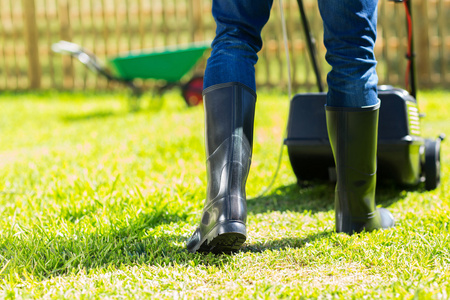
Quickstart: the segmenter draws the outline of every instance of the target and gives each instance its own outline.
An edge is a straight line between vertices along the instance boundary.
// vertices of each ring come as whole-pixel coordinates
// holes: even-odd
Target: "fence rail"
[[[103,59],[125,51],[208,40],[214,37],[215,25],[210,13],[211,0],[39,0],[0,0],[0,90],[48,89],[69,90],[102,90],[111,88],[107,81],[91,73],[79,63],[51,51],[51,45],[60,40],[68,40],[81,45]],[[417,77],[420,88],[450,88],[450,0],[412,0],[414,19]],[[406,66],[406,20],[403,5],[383,0],[379,0],[379,32],[376,47],[380,84],[403,85]],[[264,44],[256,69],[257,85],[262,86],[273,86],[286,87],[287,75],[279,8],[275,0],[271,18],[263,31]],[[283,0],[289,38],[289,49],[292,59],[292,74],[294,88],[305,87],[315,89],[315,79],[307,53],[296,0]],[[320,67],[324,76],[329,68],[323,57],[325,52],[322,40],[322,23],[315,0],[306,0],[305,4],[312,31],[317,41]],[[204,61],[198,68],[204,68]]]

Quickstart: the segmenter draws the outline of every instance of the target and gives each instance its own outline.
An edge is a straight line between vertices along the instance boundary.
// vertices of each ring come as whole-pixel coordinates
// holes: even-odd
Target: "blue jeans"
[[[326,60],[333,67],[327,77],[328,88],[327,105],[341,107],[362,107],[378,104],[377,91],[378,78],[375,70],[376,62],[373,50],[376,38],[377,12],[377,0],[318,0],[324,27],[324,43],[327,49]],[[212,11],[217,26],[215,39],[212,44],[212,51],[205,71],[204,88],[220,83],[233,82],[239,82],[246,85],[256,92],[255,75],[255,65],[258,59],[257,54],[262,47],[261,30],[268,20],[273,0],[213,0]]]

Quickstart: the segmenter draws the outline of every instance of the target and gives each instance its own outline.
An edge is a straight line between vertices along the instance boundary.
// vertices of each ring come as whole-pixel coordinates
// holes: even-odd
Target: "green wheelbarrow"
[[[159,90],[159,94],[173,87],[180,87],[181,89],[183,98],[188,106],[194,106],[202,103],[203,75],[196,75],[186,82],[181,83],[182,78],[188,73],[210,47],[210,43],[206,42],[167,47],[158,48],[147,50],[132,51],[108,58],[108,68],[103,65],[96,56],[79,45],[65,41],[61,41],[52,45],[52,51],[63,54],[69,55],[77,59],[92,71],[110,81],[118,82],[125,85],[131,89],[133,94],[138,99],[142,93],[142,87],[136,85],[135,79],[147,79],[162,80],[166,83]]]

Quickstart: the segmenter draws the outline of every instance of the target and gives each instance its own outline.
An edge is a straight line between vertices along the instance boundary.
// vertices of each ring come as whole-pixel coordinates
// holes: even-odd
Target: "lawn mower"
[[[67,41],[61,41],[52,45],[52,50],[57,53],[67,54],[77,59],[92,71],[110,81],[117,82],[130,88],[133,96],[137,99],[141,96],[143,88],[136,85],[135,79],[152,79],[161,80],[166,83],[157,90],[159,94],[173,87],[180,87],[181,89],[183,98],[188,106],[194,106],[202,103],[203,75],[194,75],[191,79],[184,83],[180,83],[182,78],[187,74],[210,47],[210,43],[205,42],[199,43],[193,43],[181,46],[165,47],[157,49],[133,51],[124,53],[113,57],[108,58],[110,69],[104,66],[95,55],[78,45]]]
[[[404,186],[413,186],[425,181],[425,189],[434,190],[440,184],[440,145],[445,136],[441,134],[438,138],[422,138],[421,133],[420,120],[423,115],[419,113],[416,96],[416,90],[411,11],[411,0],[405,0],[404,4],[406,9],[408,34],[408,51],[407,55],[408,63],[407,77],[409,81],[410,91],[385,85],[379,87],[379,97],[381,104],[379,115],[379,123],[378,150],[377,154],[378,182],[392,182]],[[287,147],[292,168],[299,182],[307,180],[336,180],[335,166],[332,151],[328,137],[325,114],[326,94],[323,90],[316,55],[313,38],[310,32],[303,5],[302,0],[297,0],[308,46],[308,51],[312,61],[319,89],[318,93],[297,94],[291,99],[287,129],[287,136],[284,142]],[[395,0],[396,3],[404,0]]]

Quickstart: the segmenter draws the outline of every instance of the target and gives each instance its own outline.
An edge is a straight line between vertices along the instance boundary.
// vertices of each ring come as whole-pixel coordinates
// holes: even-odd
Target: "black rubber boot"
[[[227,83],[211,86],[203,91],[206,126],[205,126],[208,185],[206,199],[200,224],[187,243],[187,249],[191,252],[202,252],[227,253],[238,250],[246,239],[246,222],[247,212],[245,186],[251,163],[254,115],[256,98],[255,93],[248,87],[239,83]]]
[[[336,231],[350,234],[360,232],[364,230],[369,231],[377,229],[388,228],[394,226],[394,219],[391,213],[386,209],[376,207],[375,199],[376,177],[376,161],[378,126],[379,104],[370,107],[358,108],[334,107],[326,106],[326,116],[328,133],[335,160],[337,177],[335,201]]]

